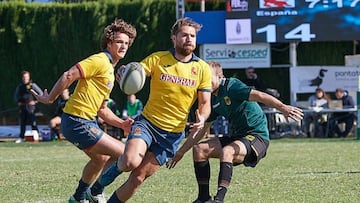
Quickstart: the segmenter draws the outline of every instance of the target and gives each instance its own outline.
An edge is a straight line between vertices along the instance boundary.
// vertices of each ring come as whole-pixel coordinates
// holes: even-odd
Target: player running
[[[141,63],[145,70],[147,76],[151,76],[150,85],[150,94],[141,116],[137,118],[133,125],[127,141],[124,154],[120,156],[116,165],[112,165],[109,169],[104,172],[97,184],[106,185],[112,182],[116,176],[123,172],[132,171],[127,181],[119,188],[113,194],[108,201],[110,203],[122,203],[131,198],[145,180],[147,178],[156,172],[168,159],[173,157],[180,143],[184,137],[184,131],[187,121],[187,117],[190,109],[194,102],[198,99],[197,122],[192,126],[192,130],[196,132],[204,126],[204,123],[210,113],[211,83],[211,72],[208,64],[193,54],[196,46],[196,36],[201,27],[199,24],[187,18],[180,18],[173,26],[171,32],[171,37],[174,47],[168,51],[164,51],[156,52],[145,58]]]
[[[116,160],[124,151],[124,144],[118,140],[107,134],[100,129],[95,118],[96,115],[100,116],[105,122],[129,132],[133,119],[122,120],[111,111],[107,106],[107,101],[112,90],[115,78],[114,73],[114,68],[121,58],[123,59],[128,49],[132,44],[136,36],[136,29],[131,25],[120,19],[116,19],[113,23],[105,28],[101,41],[102,52],[91,56],[79,62],[64,73],[56,83],[49,94],[45,91],[43,95],[41,96],[33,92],[37,99],[44,104],[49,104],[53,103],[63,90],[67,88],[77,80],[76,88],[63,109],[61,129],[65,138],[85,153],[90,159],[83,169],[82,176],[75,192],[68,200],[69,203],[83,202],[89,202],[86,198],[86,191],[90,199],[99,202],[107,201],[102,193],[103,188],[97,188],[97,195],[92,196],[88,190],[91,183],[93,183],[103,168],[109,165]]]

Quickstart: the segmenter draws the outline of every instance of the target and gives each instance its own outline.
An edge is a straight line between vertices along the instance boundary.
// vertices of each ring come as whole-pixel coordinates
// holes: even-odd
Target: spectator
[[[331,129],[333,133],[336,133],[338,137],[346,137],[352,129],[355,117],[355,114],[351,112],[343,112],[339,113],[333,113],[329,120]],[[335,95],[336,99],[341,101],[344,109],[349,108],[353,108],[355,107],[355,103],[353,99],[349,94],[348,96],[348,92],[340,88],[336,88]],[[342,123],[346,124],[345,125],[345,129],[344,131],[340,130],[339,125],[337,125]],[[331,133],[329,136],[333,136]]]
[[[307,113],[305,114],[304,123],[305,128],[304,130],[308,137],[311,137],[310,126],[312,122],[314,126],[314,136],[317,137],[324,137],[325,122],[326,118],[323,116],[326,116],[318,112],[319,111],[323,108],[329,108],[329,104],[330,100],[329,96],[326,94],[322,88],[317,88],[314,95],[311,95],[308,100],[309,106],[309,107],[315,111],[314,113]]]
[[[120,112],[117,107],[117,105],[115,101],[113,99],[109,98],[107,103],[107,107],[117,116],[119,117],[121,116]]]
[[[61,116],[63,112],[63,107],[64,109],[65,105],[69,98],[69,89],[67,88],[65,89],[64,89],[61,95],[57,102],[57,108],[56,106],[55,116],[50,120],[49,125],[49,126],[51,130],[51,134],[58,138],[59,139],[64,139],[60,131],[59,127],[61,124]]]
[[[253,88],[257,90],[265,92],[266,91],[266,87],[262,80],[260,79],[256,73],[254,68],[251,66],[246,69],[245,70],[245,75],[246,77],[243,82],[248,86]]]
[[[256,73],[254,68],[250,66],[246,69],[245,70],[245,78],[243,81],[246,85],[256,90],[257,90],[268,93],[269,94],[277,98],[280,98],[280,94],[277,89],[272,88],[268,88],[265,84],[258,76]],[[264,106],[263,104],[260,105]]]
[[[130,117],[133,119],[139,115],[140,115],[143,109],[143,102],[142,104],[141,100],[137,99],[135,94],[130,94],[132,95],[128,95],[126,103],[122,112],[122,118],[125,119],[128,117]]]
[[[20,133],[19,138],[14,142],[19,143],[20,143],[24,141],[25,132],[27,123],[30,122],[32,129],[32,130],[36,130],[38,133],[38,129],[35,114],[36,104],[37,102],[30,90],[34,90],[37,94],[42,95],[43,93],[41,89],[36,83],[32,82],[30,74],[30,72],[25,70],[21,72],[22,82],[16,87],[15,94],[15,99],[19,107]]]

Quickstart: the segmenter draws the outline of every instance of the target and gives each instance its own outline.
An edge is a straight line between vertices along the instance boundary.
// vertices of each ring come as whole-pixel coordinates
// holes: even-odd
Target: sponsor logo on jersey
[[[197,69],[194,67],[192,67],[191,70],[191,74],[193,75],[197,75]]]
[[[196,80],[189,79],[181,77],[171,75],[167,74],[161,74],[160,76],[160,80],[162,81],[169,82],[175,84],[177,84],[185,86],[194,87],[196,84]]]
[[[167,68],[171,67],[171,65],[164,65],[163,68]]]
[[[225,95],[224,100],[226,105],[231,105],[231,101],[230,97],[226,96]]]

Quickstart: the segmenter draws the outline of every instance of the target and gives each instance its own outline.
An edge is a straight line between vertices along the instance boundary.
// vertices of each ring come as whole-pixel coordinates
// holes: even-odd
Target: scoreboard
[[[360,40],[360,0],[227,0],[226,5],[226,18],[225,20],[226,44],[243,44],[261,42],[273,43],[278,42],[300,42],[323,41],[339,41]]]

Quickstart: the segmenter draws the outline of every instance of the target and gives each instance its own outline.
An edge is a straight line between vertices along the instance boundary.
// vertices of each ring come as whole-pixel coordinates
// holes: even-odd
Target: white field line
[[[306,177],[326,176],[341,175],[359,174],[360,174],[360,171],[324,171],[322,172],[310,172],[298,173],[291,175],[276,175],[271,177],[277,179],[289,178]]]

